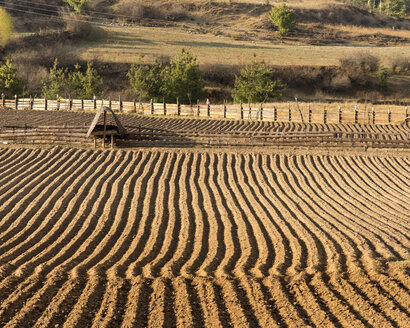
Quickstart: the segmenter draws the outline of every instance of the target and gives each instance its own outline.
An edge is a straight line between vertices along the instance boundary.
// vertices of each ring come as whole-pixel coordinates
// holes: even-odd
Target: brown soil
[[[185,150],[97,151],[54,148],[49,150],[0,147],[0,326],[11,327],[350,327],[405,327],[410,318],[409,295],[409,254],[410,158],[407,154],[368,155],[357,153],[331,155],[312,151],[300,155],[273,151]]]

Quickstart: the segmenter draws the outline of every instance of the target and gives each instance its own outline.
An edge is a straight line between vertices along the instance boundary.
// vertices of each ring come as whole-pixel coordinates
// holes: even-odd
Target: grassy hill
[[[165,62],[183,47],[198,57],[210,94],[220,100],[229,96],[235,73],[239,72],[241,67],[254,60],[264,60],[275,68],[288,85],[286,96],[292,98],[296,93],[309,97],[316,97],[324,94],[328,97],[361,97],[372,92],[374,97],[408,97],[409,71],[404,69],[390,79],[394,87],[386,94],[378,94],[374,79],[363,84],[360,90],[354,82],[342,88],[334,88],[334,79],[340,79],[343,70],[340,66],[341,59],[365,52],[379,58],[382,65],[391,68],[399,61],[408,61],[410,50],[410,19],[399,19],[377,13],[370,13],[365,9],[339,1],[287,1],[288,5],[294,9],[298,17],[298,28],[284,37],[278,37],[268,17],[271,6],[280,3],[276,1],[255,0],[231,1],[198,1],[176,0],[139,1],[123,0],[115,1],[91,0],[83,15],[76,20],[89,20],[91,23],[75,22],[66,13],[63,19],[58,16],[65,4],[61,1],[37,1],[45,4],[26,9],[32,11],[32,16],[22,11],[24,2],[16,1],[14,10],[9,10],[15,17],[17,37],[3,52],[3,57],[11,56],[18,61],[33,65],[39,70],[49,66],[57,56],[61,63],[68,66],[91,60],[96,62],[106,82],[106,93],[114,94],[128,89],[125,74],[131,64],[137,62],[139,54],[144,54],[147,64],[158,58]],[[71,32],[60,32],[68,27]]]

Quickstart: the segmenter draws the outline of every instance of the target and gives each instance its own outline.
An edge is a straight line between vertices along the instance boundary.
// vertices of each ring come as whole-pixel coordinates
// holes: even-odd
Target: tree
[[[151,66],[143,64],[142,60],[144,57],[142,54],[139,59],[139,63],[136,65],[132,65],[131,68],[127,74],[131,85],[137,94],[140,100],[143,99],[154,99],[154,101],[158,101],[161,94],[161,73],[163,68],[161,63],[157,59],[154,65]]]
[[[80,13],[83,7],[87,4],[88,0],[63,0],[67,3],[72,7],[75,13]]]
[[[410,1],[408,0],[385,0],[382,4],[382,10],[389,15],[395,16],[398,17],[406,17],[407,14],[410,8]]]
[[[202,77],[196,57],[192,56],[189,52],[182,49],[180,53],[175,56],[171,61],[171,63],[162,70],[161,75],[163,83],[162,92],[167,101],[174,101],[178,98],[181,103],[187,103],[191,104],[193,99],[194,100],[202,98],[204,85]]]
[[[75,71],[69,73],[69,80],[71,89],[74,91],[75,96],[83,97],[87,99],[91,99],[95,96],[101,96],[102,90],[103,80],[95,69],[92,63],[88,62],[87,67],[85,74],[80,71],[80,65],[75,65]]]
[[[11,97],[17,94],[18,96],[23,90],[23,82],[18,78],[17,73],[17,68],[13,65],[11,60],[6,60],[5,64],[0,65],[0,91],[6,95],[6,96]]]
[[[0,9],[0,45],[4,47],[12,35],[14,31],[14,29],[11,16],[9,15],[5,9],[1,8]]]
[[[68,72],[67,69],[62,68],[58,68],[58,59],[55,59],[53,67],[49,69],[49,74],[43,82],[43,86],[42,90],[43,94],[49,98],[54,98],[62,94],[70,93],[70,87],[69,82],[67,76]]]
[[[264,61],[259,62],[254,62],[242,69],[239,76],[235,75],[235,83],[233,93],[234,102],[240,102],[240,101],[252,103],[255,102],[264,102],[269,98],[282,97],[282,91],[285,86],[278,80],[273,80],[273,70],[267,67]]]
[[[294,29],[297,25],[297,16],[293,9],[288,8],[284,2],[277,7],[273,7],[269,15],[269,17],[273,24],[278,28],[278,32],[280,36],[284,35],[288,32]]]

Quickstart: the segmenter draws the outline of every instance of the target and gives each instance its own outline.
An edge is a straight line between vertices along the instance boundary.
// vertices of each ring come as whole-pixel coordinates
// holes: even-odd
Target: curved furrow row
[[[358,251],[359,247],[358,243],[353,241],[356,239],[356,234],[353,229],[346,230],[345,225],[340,222],[338,218],[339,216],[344,217],[341,212],[332,214],[332,208],[325,209],[320,205],[321,203],[325,204],[328,202],[324,199],[315,200],[315,194],[314,190],[307,186],[311,184],[302,183],[301,186],[303,186],[305,190],[313,190],[307,196],[313,200],[315,206],[319,206],[319,211],[325,211],[327,219],[334,217],[332,221],[325,220],[321,226],[326,227],[330,225],[330,227],[326,229],[332,232],[332,236],[330,240],[336,245],[337,252],[335,254],[343,255],[342,262],[341,271],[337,270],[338,274],[335,276],[338,277],[345,272],[349,272],[357,270],[357,264],[359,264],[359,268],[364,271],[363,265],[356,261],[361,259],[361,252]],[[335,290],[327,281],[328,280],[325,276],[324,279],[317,279],[317,281],[329,288],[336,297],[336,298],[340,300],[340,305],[346,303],[345,298],[343,295],[343,288],[340,292]],[[356,313],[358,313],[355,309],[353,312],[359,321],[362,317]],[[292,167],[298,171],[300,166],[303,168],[303,165],[297,165]],[[339,238],[339,233],[335,233],[335,230],[342,233]],[[333,277],[333,270],[330,270],[330,273]],[[333,302],[334,306],[338,302]],[[347,240],[349,244],[345,245]],[[303,169],[302,174],[303,176]]]
[[[192,247],[192,253],[190,257],[181,267],[180,271],[183,276],[189,276],[193,274],[206,275],[200,268],[204,264],[207,259],[214,259],[217,255],[220,243],[223,243],[223,238],[214,230],[210,233],[210,218],[215,215],[212,211],[212,206],[209,201],[205,199],[203,189],[206,189],[205,178],[204,160],[201,154],[193,154],[193,161],[189,167],[192,167],[195,173],[191,175],[191,179],[186,181],[186,189],[188,193],[191,192],[191,196],[187,198],[187,205],[192,204],[190,216],[190,220],[193,220],[192,225],[196,228],[190,233],[194,233],[194,235],[190,237],[194,239]],[[210,240],[210,236],[211,235],[217,237],[217,240]],[[213,224],[214,228],[217,228],[217,224]],[[207,175],[209,179],[209,173]]]
[[[343,164],[347,166],[351,171],[354,166],[354,171],[363,184],[369,185],[381,195],[392,199],[400,206],[405,209],[407,204],[400,198],[404,197],[408,197],[404,191],[399,188],[395,187],[394,181],[385,181],[384,179],[380,179],[380,176],[371,171],[366,168],[366,164],[364,163],[362,158],[356,157],[352,158],[343,158]]]
[[[134,275],[142,274],[146,277],[152,277],[152,261],[156,259],[163,245],[170,219],[167,198],[164,193],[169,192],[169,181],[172,175],[175,165],[175,154],[166,153],[160,160],[161,164],[157,169],[159,171],[154,171],[154,176],[152,186],[152,191],[147,189],[147,205],[144,209],[145,224],[142,235],[139,239],[141,249],[139,258],[132,265]]]
[[[236,226],[238,231],[238,236],[241,247],[241,256],[236,264],[232,269],[232,273],[237,274],[250,274],[249,270],[254,268],[254,266],[257,262],[260,256],[261,248],[258,244],[254,229],[248,220],[248,216],[245,212],[239,200],[239,193],[235,179],[236,179],[234,174],[235,170],[236,160],[234,156],[229,154],[223,154],[221,160],[223,168],[222,175],[223,173],[223,190],[226,190],[225,197],[228,195],[227,202],[233,213],[234,226]],[[251,272],[257,275],[261,274],[258,272]]]
[[[406,180],[406,178],[409,172],[403,170],[403,167],[391,157],[387,157],[382,159],[374,156],[373,161],[377,164],[374,164],[382,168],[383,172],[387,172],[394,175],[396,179],[398,179],[403,188],[410,188],[410,184]]]
[[[37,290],[38,280],[38,276],[44,277],[48,274],[59,276],[63,273],[67,273],[69,269],[65,267],[64,268],[58,267],[58,260],[62,261],[67,257],[71,259],[72,255],[78,251],[77,247],[74,248],[70,247],[70,243],[74,242],[78,237],[80,229],[68,243],[66,242],[63,247],[55,248],[51,245],[48,251],[48,257],[47,253],[36,259],[37,264],[34,268],[33,263],[29,266],[30,261],[25,267],[27,272],[24,273],[31,278],[25,280],[25,283],[30,286],[24,293],[20,293],[19,298],[20,301],[23,297],[30,298],[33,293]],[[88,232],[92,232],[92,228],[86,224]],[[19,307],[19,303],[13,302],[13,307]],[[69,254],[60,255],[56,252],[63,253],[67,253],[67,249]],[[40,291],[33,297],[38,299]],[[16,275],[21,276],[20,270],[18,270]],[[108,155],[112,163],[113,156]],[[52,297],[54,295],[49,292],[48,297]],[[70,212],[77,216],[76,212]],[[67,238],[67,234],[61,236]],[[44,261],[46,261],[44,264],[38,265]],[[31,276],[29,272],[34,270]],[[77,211],[78,207],[73,209]],[[95,226],[98,224],[95,220]],[[13,276],[8,277],[13,279]],[[79,199],[82,201],[83,197]],[[68,224],[72,226],[72,223]],[[85,241],[88,238],[84,238]],[[52,255],[50,257],[50,251]],[[102,171],[106,168],[102,166],[104,168]]]
[[[375,160],[375,157],[366,157],[364,161],[367,169],[367,171],[375,173],[379,181],[387,182],[388,180],[388,186],[392,186],[392,182],[399,191],[400,189],[400,193],[396,192],[395,194],[399,197],[407,197],[408,200],[410,196],[406,193],[406,189],[409,188],[409,184],[404,181],[398,177],[397,178],[396,172],[386,168],[385,164],[381,165],[378,161]],[[383,176],[386,177],[388,172],[389,178],[387,181]],[[385,159],[384,162],[388,162]]]
[[[163,196],[162,200],[164,204],[158,205],[163,208],[163,213],[158,214],[160,222],[164,225],[162,229],[164,232],[163,237],[158,236],[154,247],[158,247],[156,254],[152,254],[152,260],[149,260],[150,264],[149,276],[156,277],[160,276],[168,277],[172,277],[173,273],[170,267],[164,268],[167,263],[172,262],[171,259],[178,250],[181,251],[178,247],[181,237],[184,246],[183,236],[188,236],[194,238],[195,235],[187,235],[186,231],[183,231],[184,222],[186,222],[186,206],[191,206],[191,202],[187,201],[184,193],[181,194],[181,189],[178,183],[183,184],[187,173],[186,169],[187,165],[183,163],[186,159],[185,154],[171,154],[169,173],[165,179],[166,183],[162,191]],[[192,156],[187,162],[192,166]],[[157,229],[161,232],[161,227]],[[184,172],[181,174],[181,169]]]
[[[199,196],[198,200],[204,199],[198,205],[201,210],[201,214],[203,218],[203,232],[201,246],[201,253],[197,256],[192,264],[189,268],[189,272],[195,272],[200,276],[212,275],[217,271],[226,255],[227,251],[235,251],[235,248],[238,244],[236,239],[231,238],[228,230],[229,224],[223,222],[222,219],[227,217],[229,209],[225,207],[220,196],[216,181],[217,171],[215,168],[216,160],[211,167],[212,157],[208,154],[201,154],[200,156],[203,166],[197,166],[197,170],[200,172],[199,179],[195,184]],[[239,253],[233,253],[232,257],[239,257]]]
[[[0,238],[6,241],[0,247],[0,252],[4,253],[8,252],[8,257],[0,257],[0,261],[9,261],[9,257],[14,257],[19,253],[16,249],[24,248],[26,242],[36,235],[36,230],[46,224],[48,220],[42,221],[38,215],[41,210],[45,208],[52,199],[56,200],[58,197],[59,188],[65,179],[69,178],[71,174],[77,169],[80,164],[79,159],[81,153],[72,153],[72,157],[68,161],[64,162],[64,158],[59,159],[49,167],[49,171],[46,171],[43,176],[39,177],[33,181],[31,185],[33,189],[26,193],[16,205],[20,210],[12,210],[3,216],[3,220],[12,222],[9,227]],[[14,197],[19,198],[19,192]]]
[[[365,241],[365,243],[368,247],[368,250],[363,254],[372,258],[376,255],[377,255],[374,245],[368,237],[372,237],[367,234],[366,235],[362,235],[362,237]],[[359,271],[361,271],[363,275],[369,277],[369,272],[373,272],[373,267],[368,268],[368,258],[361,256],[364,260],[362,263],[359,267]],[[365,293],[364,293],[356,286],[357,287],[353,290],[356,291],[359,295],[360,293],[361,297],[365,299],[365,302],[367,302],[367,297]],[[390,316],[390,317],[379,309],[378,312],[382,312],[383,316],[387,318],[391,321],[393,321],[394,316]],[[382,301],[386,304],[392,303],[390,299],[385,299]],[[383,290],[381,286],[379,284],[378,286],[378,290],[381,291]],[[386,307],[387,311],[385,312],[390,312],[390,308]],[[387,294],[385,290],[383,294]],[[373,261],[372,265],[376,264]],[[395,308],[394,304],[392,308]],[[366,288],[367,290],[370,288]],[[376,309],[378,309],[377,306]],[[368,255],[365,254],[370,254]]]
[[[373,218],[372,223],[373,224],[381,223],[382,230],[385,225],[392,225],[393,229],[397,229],[397,226],[402,227],[403,218],[406,218],[405,213],[401,213],[397,208],[390,205],[391,201],[388,197],[385,197],[377,193],[377,189],[369,187],[365,182],[359,183],[361,180],[357,177],[355,172],[349,166],[343,165],[344,161],[338,157],[328,157],[320,159],[321,165],[327,173],[332,176],[338,176],[338,181],[336,181],[342,190],[353,190],[355,198],[344,192],[350,199],[353,204],[360,199],[360,210],[366,211]],[[376,218],[373,214],[375,212],[378,213]],[[403,233],[399,232],[399,236]]]
[[[363,201],[358,201],[361,197],[359,192],[354,197],[346,191],[348,189],[340,182],[346,174],[339,174],[337,169],[331,171],[331,174],[322,161],[322,158],[315,158],[309,157],[306,163],[316,167],[319,174],[319,180],[325,182],[318,185],[328,186],[325,191],[334,194],[335,203],[343,209],[345,213],[351,216],[351,220],[360,229],[364,229],[372,234],[369,234],[379,240],[376,244],[383,247],[384,244],[383,251],[387,248],[389,250],[385,254],[389,256],[397,256],[397,251],[393,248],[397,247],[402,248],[401,243],[396,237],[386,233],[385,229],[388,224],[388,217],[386,217],[387,211],[378,208],[379,201],[372,208]],[[384,240],[394,240],[394,243],[388,243]],[[335,184],[328,184],[328,181],[333,181]],[[399,238],[403,236],[398,230]],[[345,172],[342,167],[341,172]],[[384,222],[381,220],[384,218]]]
[[[27,193],[31,191],[36,185],[37,180],[41,181],[47,176],[49,172],[52,172],[50,167],[53,166],[51,163],[58,150],[54,152],[43,152],[44,157],[39,159],[31,168],[25,171],[4,185],[4,190],[2,187],[0,190],[2,193],[0,197],[0,217],[2,217],[0,239],[14,221],[16,223],[15,221],[5,219],[5,215],[10,214],[15,208],[14,212],[21,212],[25,209],[27,205],[21,206],[27,198]]]

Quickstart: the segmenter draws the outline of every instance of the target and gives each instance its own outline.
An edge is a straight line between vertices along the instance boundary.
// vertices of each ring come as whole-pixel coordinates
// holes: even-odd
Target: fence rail
[[[146,115],[160,115],[220,118],[285,122],[324,123],[351,123],[374,124],[386,124],[403,122],[410,114],[407,106],[386,105],[328,104],[291,103],[261,104],[203,104],[183,105],[178,103],[174,104],[130,101],[97,99],[88,100],[84,99],[72,99],[22,98],[6,99],[2,97],[2,103],[3,107],[19,110],[79,111],[95,111],[103,105],[108,106],[115,112],[134,113]]]

